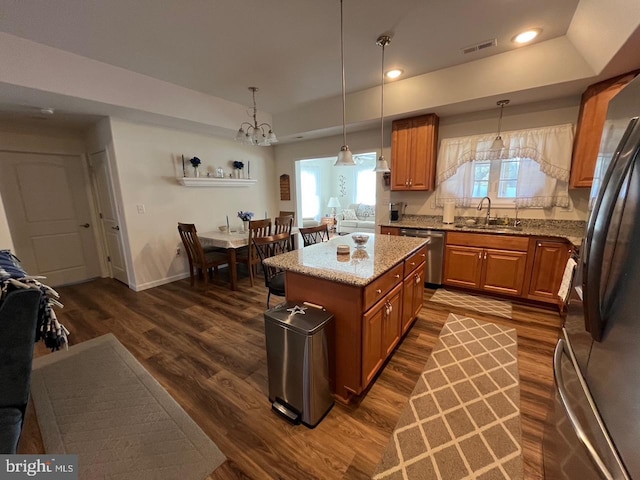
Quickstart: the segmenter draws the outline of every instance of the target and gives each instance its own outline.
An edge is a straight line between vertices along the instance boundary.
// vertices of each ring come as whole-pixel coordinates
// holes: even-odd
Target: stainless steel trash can
[[[302,423],[311,428],[315,427],[328,412],[335,402],[330,388],[329,365],[330,358],[329,345],[329,338],[333,322],[333,315],[322,308],[303,303],[287,302],[264,312],[268,373],[269,397],[274,411],[293,423]]]

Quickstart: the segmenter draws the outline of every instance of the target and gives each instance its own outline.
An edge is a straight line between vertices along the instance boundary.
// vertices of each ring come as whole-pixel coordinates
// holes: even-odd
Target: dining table
[[[213,247],[225,249],[227,253],[230,283],[230,289],[235,291],[238,287],[237,262],[236,257],[236,250],[248,246],[248,232],[240,231],[219,231],[198,232],[198,236],[204,247]],[[297,235],[299,231],[298,227],[293,227],[291,233],[294,239]],[[295,249],[295,240],[293,243]]]

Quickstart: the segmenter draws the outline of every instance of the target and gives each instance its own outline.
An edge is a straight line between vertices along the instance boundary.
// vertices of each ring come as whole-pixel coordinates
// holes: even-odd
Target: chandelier
[[[257,124],[257,109],[255,95],[258,90],[258,87],[247,87],[252,92],[253,102],[253,124],[247,122],[243,122],[240,127],[234,140],[250,145],[267,146],[278,142],[277,138],[270,124],[266,123]],[[268,130],[264,129],[268,126]]]

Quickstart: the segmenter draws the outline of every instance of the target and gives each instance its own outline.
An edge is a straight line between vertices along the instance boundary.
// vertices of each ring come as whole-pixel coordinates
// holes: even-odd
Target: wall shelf
[[[241,179],[231,178],[197,177],[177,177],[177,180],[180,185],[187,187],[247,187],[257,183],[257,179]]]

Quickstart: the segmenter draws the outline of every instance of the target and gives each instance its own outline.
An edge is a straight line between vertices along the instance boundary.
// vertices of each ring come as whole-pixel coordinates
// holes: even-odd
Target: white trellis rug
[[[503,300],[498,300],[479,295],[474,295],[460,292],[450,291],[443,288],[439,288],[430,299],[430,301],[473,310],[498,316],[511,319],[512,317],[512,306],[511,302]]]

